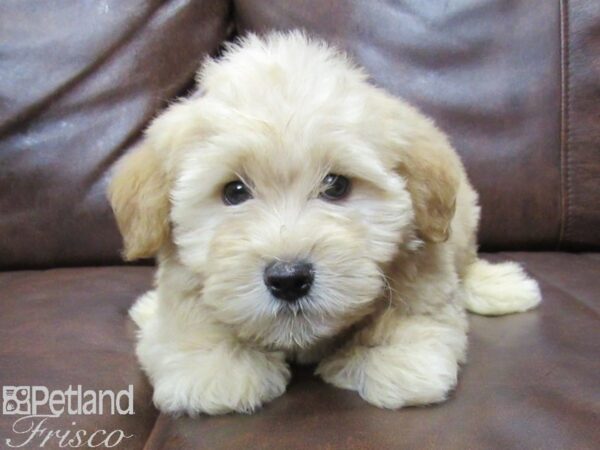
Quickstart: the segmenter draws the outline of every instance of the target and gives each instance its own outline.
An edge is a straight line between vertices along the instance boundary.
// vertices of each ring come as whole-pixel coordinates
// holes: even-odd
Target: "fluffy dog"
[[[476,258],[476,239],[479,211],[477,196],[446,136],[416,109],[367,82],[367,75],[343,54],[324,43],[294,32],[260,37],[252,35],[229,47],[221,58],[206,61],[198,75],[198,94],[173,104],[151,124],[139,149],[123,158],[112,181],[109,195],[124,241],[124,255],[128,260],[157,256],[156,288],[139,299],[130,313],[140,327],[137,354],[154,387],[154,401],[161,410],[174,413],[203,413],[250,412],[283,393],[290,376],[288,362],[317,363],[317,374],[335,386],[356,391],[368,402],[388,409],[443,401],[456,384],[459,365],[465,361],[467,330],[466,310],[493,315],[528,310],[541,301],[538,286],[514,263],[493,265]]]

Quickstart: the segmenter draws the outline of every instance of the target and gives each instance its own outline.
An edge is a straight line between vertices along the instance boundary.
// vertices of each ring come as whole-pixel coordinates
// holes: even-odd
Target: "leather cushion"
[[[151,401],[152,389],[139,368],[134,352],[135,326],[126,314],[133,300],[151,286],[152,272],[151,268],[134,268],[112,267],[106,268],[63,269],[44,271],[0,272],[0,386],[44,386],[51,390],[64,390],[81,385],[83,390],[111,390],[117,392],[133,385],[134,415],[65,415],[48,419],[44,425],[48,430],[72,430],[73,438],[76,430],[85,430],[87,438],[97,429],[113,432],[118,429],[133,437],[123,440],[119,448],[134,449],[142,447],[152,428],[157,415]],[[6,439],[12,439],[13,446],[24,442],[29,433],[17,434],[12,431],[14,421],[21,416],[0,414],[0,447],[7,448]],[[51,438],[43,448],[60,448],[58,439]],[[23,448],[38,448],[42,439],[38,437]],[[22,430],[29,426],[27,421],[16,428]],[[97,435],[96,443],[104,438]]]
[[[175,419],[161,414],[154,425],[156,413],[150,404],[151,391],[133,355],[133,325],[125,313],[135,297],[150,287],[152,269],[124,267],[55,270],[42,272],[8,272],[0,274],[0,385],[45,385],[59,389],[77,383],[97,389],[109,387],[121,389],[131,382],[135,387],[135,416],[82,416],[74,419],[84,428],[117,426],[137,436],[123,449],[141,448],[145,440],[147,449],[209,449],[284,448],[291,449],[442,448],[453,449],[476,448],[595,448],[600,436],[597,420],[600,409],[597,375],[600,370],[600,330],[598,297],[600,293],[600,254],[532,253],[503,253],[484,256],[489,259],[519,261],[540,283],[544,299],[538,310],[499,318],[471,317],[469,362],[462,371],[458,388],[446,403],[436,406],[389,411],[370,406],[354,393],[333,388],[311,375],[311,368],[295,368],[293,380],[286,393],[252,416],[238,415]],[[0,437],[10,436],[11,416],[0,416]]]

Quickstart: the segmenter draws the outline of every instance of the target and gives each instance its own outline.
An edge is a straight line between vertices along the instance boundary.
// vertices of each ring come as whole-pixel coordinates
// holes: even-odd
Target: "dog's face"
[[[306,347],[320,338],[333,336],[372,311],[378,301],[385,301],[385,269],[400,248],[414,249],[423,241],[444,241],[452,215],[456,183],[443,136],[417,112],[366,83],[364,75],[336,53],[297,34],[273,38],[268,43],[254,37],[229,52],[222,61],[207,63],[200,77],[203,94],[173,106],[152,124],[142,149],[125,161],[112,184],[111,200],[125,239],[127,257],[150,256],[167,242],[172,244],[181,263],[202,282],[200,301],[218,321],[229,325],[241,338],[280,348]],[[430,160],[410,151],[420,147],[440,147],[439,158]]]
[[[328,112],[300,103],[289,105],[289,115],[274,106],[258,117],[252,114],[266,99],[258,97],[247,111],[227,107],[210,135],[186,152],[172,192],[172,236],[183,264],[204,277],[203,299],[219,320],[233,326],[239,335],[277,346],[306,345],[321,336],[330,336],[369,311],[384,282],[381,264],[391,259],[400,243],[410,238],[408,231],[413,220],[411,201],[402,178],[386,170],[372,145],[360,131],[360,113],[355,120],[345,117],[344,102],[333,99]],[[285,103],[285,98],[272,98],[273,103]]]

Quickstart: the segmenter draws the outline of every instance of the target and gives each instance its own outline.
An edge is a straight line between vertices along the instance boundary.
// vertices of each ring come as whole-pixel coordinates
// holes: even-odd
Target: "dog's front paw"
[[[449,393],[456,385],[458,368],[457,360],[450,350],[432,349],[425,351],[421,348],[412,349],[400,346],[355,346],[341,351],[322,361],[317,370],[324,380],[338,387],[357,391],[361,397],[370,403],[382,408],[397,409],[405,406],[429,404],[444,401]]]
[[[223,348],[209,351],[189,354],[186,359],[179,360],[169,371],[154,379],[154,403],[161,411],[173,414],[187,413],[192,416],[202,413],[213,415],[231,412],[250,413],[263,404],[279,396],[285,391],[290,373],[282,355],[278,353],[266,353],[256,350]]]

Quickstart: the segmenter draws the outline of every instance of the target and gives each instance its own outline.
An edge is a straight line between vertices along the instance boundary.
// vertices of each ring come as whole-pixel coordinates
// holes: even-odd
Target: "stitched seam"
[[[561,124],[560,137],[561,181],[561,223],[559,236],[557,244],[557,249],[562,247],[569,231],[571,212],[570,208],[571,204],[570,199],[571,195],[570,146],[570,117],[569,110],[570,106],[569,49],[569,27],[568,0],[562,0],[560,3],[560,22],[561,44]]]
[[[565,56],[566,62],[565,81],[566,91],[565,100],[566,98],[565,111],[565,125],[566,145],[565,149],[566,159],[566,186],[567,190],[566,203],[566,214],[564,239],[568,241],[572,228],[572,197],[573,185],[572,183],[573,175],[571,144],[572,143],[571,126],[571,80],[570,73],[571,69],[570,64],[570,41],[569,37],[570,29],[569,0],[565,0],[566,9],[565,10],[565,22],[566,36],[565,34],[566,50]]]

